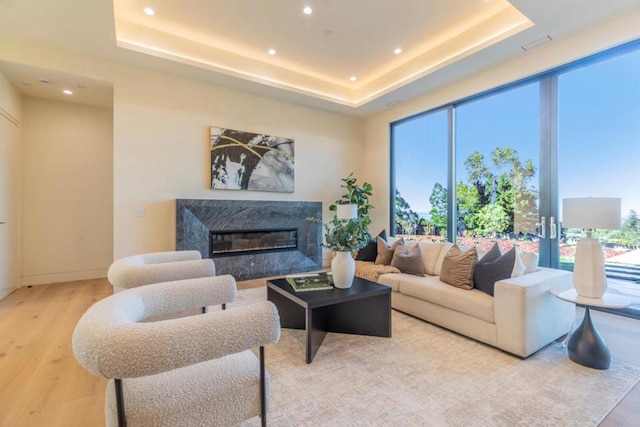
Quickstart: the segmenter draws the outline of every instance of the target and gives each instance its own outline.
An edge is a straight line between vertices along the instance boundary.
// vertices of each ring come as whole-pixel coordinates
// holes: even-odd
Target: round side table
[[[623,297],[616,295],[606,293],[600,298],[591,298],[579,296],[575,289],[571,289],[563,291],[552,289],[551,293],[555,296],[565,301],[571,302],[585,307],[585,312],[583,320],[579,327],[571,334],[567,342],[567,347],[569,358],[573,361],[587,367],[604,370],[609,368],[611,359],[610,351],[607,344],[595,327],[591,319],[590,312],[590,307],[597,307],[615,309],[625,308],[630,305],[630,301]]]

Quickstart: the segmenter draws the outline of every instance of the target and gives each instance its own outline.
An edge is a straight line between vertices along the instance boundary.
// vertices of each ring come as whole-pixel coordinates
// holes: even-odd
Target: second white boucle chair
[[[202,259],[200,252],[195,250],[186,250],[184,251],[175,251],[159,252],[136,255],[121,258],[113,262],[108,271],[108,279],[114,289],[114,293],[127,289],[149,284],[186,279],[215,276],[215,265],[213,259]]]
[[[109,379],[105,403],[106,426],[222,426],[233,425],[258,415],[262,415],[262,424],[266,426],[266,414],[269,403],[270,384],[264,361],[264,346],[278,342],[280,335],[280,322],[276,306],[267,301],[199,315],[155,322],[142,322],[148,318],[179,310],[231,302],[236,298],[235,280],[231,275],[218,276],[146,285],[113,294],[94,304],[80,319],[73,333],[72,344],[75,357],[84,368],[95,375]],[[259,359],[250,349],[259,347]]]

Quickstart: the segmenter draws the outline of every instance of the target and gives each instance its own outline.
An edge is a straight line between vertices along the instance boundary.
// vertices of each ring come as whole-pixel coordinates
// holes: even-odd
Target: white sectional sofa
[[[432,243],[420,242],[421,252],[426,273],[422,276],[403,273],[391,266],[376,265],[372,262],[356,261],[356,275],[392,287],[392,308],[498,348],[514,355],[525,358],[568,332],[575,319],[575,306],[551,295],[550,289],[567,289],[572,286],[570,272],[534,266],[529,273],[495,282],[494,297],[478,289],[465,290],[440,281],[439,275],[444,255],[451,247],[451,243]],[[441,245],[439,251],[432,245]]]

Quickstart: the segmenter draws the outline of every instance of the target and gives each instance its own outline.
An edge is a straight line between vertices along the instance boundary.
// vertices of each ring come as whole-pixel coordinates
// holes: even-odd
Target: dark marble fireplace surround
[[[320,245],[322,237],[321,224],[306,219],[311,217],[322,218],[322,202],[256,201],[230,200],[176,199],[176,250],[198,250],[204,258],[212,257],[215,262],[217,274],[231,274],[238,280],[244,280],[317,270],[322,267],[322,249]],[[297,230],[297,247],[280,250],[255,251],[221,256],[211,256],[211,233],[231,231],[236,232],[246,232],[270,230],[293,230]]]

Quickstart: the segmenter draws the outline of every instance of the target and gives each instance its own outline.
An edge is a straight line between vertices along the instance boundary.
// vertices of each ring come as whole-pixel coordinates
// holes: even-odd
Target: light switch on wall
[[[135,208],[134,209],[134,217],[144,217],[145,215],[145,208],[143,207],[137,207]]]

